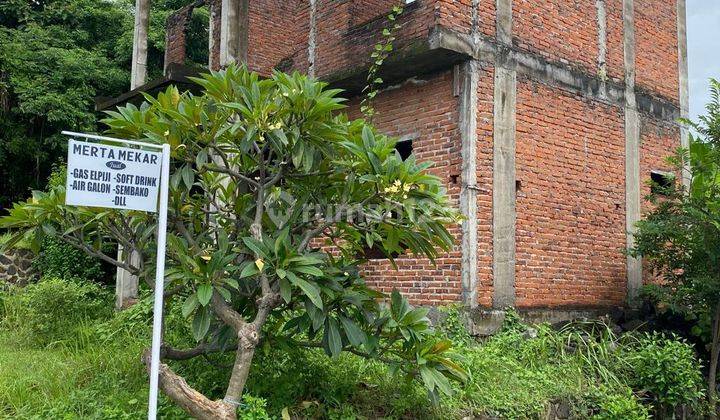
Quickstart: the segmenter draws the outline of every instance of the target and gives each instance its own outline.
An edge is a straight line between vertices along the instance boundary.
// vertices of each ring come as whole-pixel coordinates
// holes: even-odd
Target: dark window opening
[[[399,152],[400,156],[403,161],[407,160],[410,156],[412,154],[413,150],[412,140],[405,140],[396,142],[395,149]]]
[[[654,194],[666,195],[669,193],[675,182],[675,174],[669,172],[657,171],[653,170],[655,171],[651,171],[651,192]]]
[[[522,182],[520,180],[516,180],[515,182],[515,186],[516,192],[520,192],[522,188]]]
[[[366,246],[362,252],[362,257],[368,260],[383,260],[388,258],[383,252],[380,248],[376,247],[370,248]],[[389,255],[391,255],[393,259],[397,258],[402,254],[399,252],[393,252]]]

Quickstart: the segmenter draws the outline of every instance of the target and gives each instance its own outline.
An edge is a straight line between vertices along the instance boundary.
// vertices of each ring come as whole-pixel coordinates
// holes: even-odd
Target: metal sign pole
[[[164,272],[166,248],[167,215],[168,209],[169,170],[170,150],[169,144],[164,144],[162,150],[162,157],[161,176],[157,242],[157,252],[154,299],[153,320],[153,330],[151,354],[150,385],[148,416],[148,420],[155,420],[157,416],[157,405],[159,374],[160,355],[164,289]]]

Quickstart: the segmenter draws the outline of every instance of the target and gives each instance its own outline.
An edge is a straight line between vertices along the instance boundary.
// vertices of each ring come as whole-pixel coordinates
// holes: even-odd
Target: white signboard
[[[157,212],[158,196],[162,158],[162,153],[130,148],[70,140],[68,147],[66,198],[66,205],[114,208]]]

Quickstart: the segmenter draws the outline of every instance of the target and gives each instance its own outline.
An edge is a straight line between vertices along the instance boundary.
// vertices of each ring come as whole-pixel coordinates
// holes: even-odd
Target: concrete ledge
[[[600,307],[596,308],[520,308],[516,309],[522,320],[531,325],[547,323],[554,325],[570,321],[586,319],[597,319],[604,316],[610,317],[612,319],[617,319],[626,311],[621,307]],[[488,336],[496,333],[501,328],[506,316],[506,310],[495,310],[480,308],[475,309],[465,309],[469,332],[474,336]]]
[[[455,64],[472,59],[485,63],[499,66],[517,71],[518,77],[523,77],[563,89],[571,91],[592,99],[619,107],[625,107],[625,84],[604,80],[598,75],[565,63],[553,62],[535,53],[499,44],[492,38],[482,37],[476,44],[470,34],[462,34],[442,26],[436,26],[429,31],[427,38],[414,40],[400,47],[392,54],[381,68],[380,75],[386,85],[391,85],[414,76],[420,76],[452,68]],[[680,106],[669,99],[651,92],[637,91],[637,107],[639,112],[659,120],[676,123],[680,115]],[[344,89],[348,95],[358,95],[366,84],[367,66],[360,65],[338,71],[323,77],[334,88]]]
[[[143,93],[148,93],[154,95],[164,90],[171,85],[177,86],[181,92],[188,90],[198,94],[201,91],[200,86],[191,81],[188,77],[197,77],[203,72],[209,72],[209,70],[177,64],[171,64],[166,68],[166,73],[163,77],[153,80],[130,91],[126,92],[115,98],[101,97],[95,98],[95,111],[102,111],[107,110],[130,103],[138,105],[144,101]]]

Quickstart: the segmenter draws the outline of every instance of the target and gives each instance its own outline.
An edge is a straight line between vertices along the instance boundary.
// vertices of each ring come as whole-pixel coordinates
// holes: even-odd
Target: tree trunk
[[[245,324],[238,332],[238,348],[236,352],[236,358],[225,396],[225,401],[233,403],[238,403],[244,389],[247,379],[256,347],[259,341],[259,335],[256,328],[253,324]]]
[[[710,408],[710,415],[712,419],[717,419],[717,405],[716,378],[718,363],[718,359],[720,352],[720,300],[716,305],[716,307],[713,322],[711,351],[708,381],[708,396]]]
[[[163,392],[167,396],[187,413],[195,418],[203,420],[236,420],[236,405],[222,400],[211,400],[196,390],[189,386],[183,378],[173,372],[171,368],[166,364],[160,362],[159,369],[159,385]],[[142,357],[148,371],[150,371],[150,353],[148,349]]]

